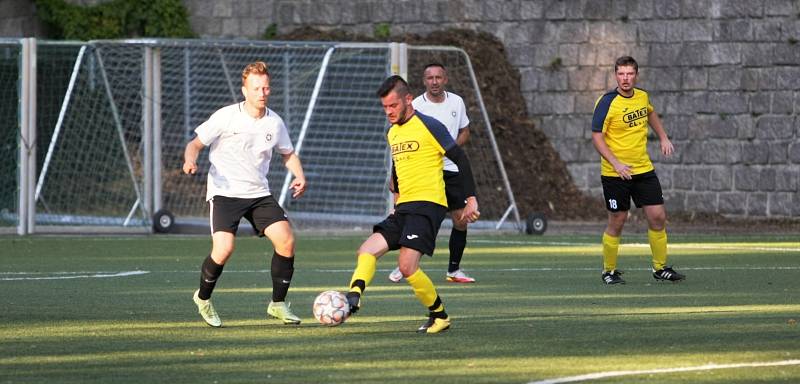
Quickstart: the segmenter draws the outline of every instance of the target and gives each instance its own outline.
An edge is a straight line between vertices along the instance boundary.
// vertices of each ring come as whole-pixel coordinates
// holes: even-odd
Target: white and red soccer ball
[[[344,322],[350,316],[349,304],[345,295],[337,291],[330,290],[320,293],[315,299],[313,305],[313,316],[322,324],[328,326],[335,326]]]

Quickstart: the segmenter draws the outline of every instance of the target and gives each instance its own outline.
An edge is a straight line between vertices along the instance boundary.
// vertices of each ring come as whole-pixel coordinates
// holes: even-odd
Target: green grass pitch
[[[201,320],[191,299],[199,279],[199,267],[211,244],[208,236],[88,237],[0,237],[0,383],[148,383],[240,383],[495,383],[576,382],[611,383],[703,383],[800,382],[800,236],[670,236],[670,263],[688,279],[677,284],[654,281],[649,270],[649,252],[644,235],[624,237],[618,266],[625,271],[626,286],[604,286],[600,280],[599,236],[528,236],[472,234],[462,266],[478,279],[476,284],[445,283],[447,238],[440,238],[436,257],[423,259],[422,266],[435,283],[453,321],[451,330],[439,335],[417,335],[414,330],[425,321],[426,312],[407,285],[390,283],[386,276],[395,265],[396,253],[385,255],[363,299],[361,311],[339,327],[322,327],[313,318],[310,305],[317,293],[330,289],[345,290],[355,263],[355,250],[365,236],[323,236],[299,233],[294,277],[288,300],[304,321],[300,326],[285,326],[264,314],[271,290],[268,259],[272,249],[264,239],[240,238],[212,299],[226,327],[213,330]]]

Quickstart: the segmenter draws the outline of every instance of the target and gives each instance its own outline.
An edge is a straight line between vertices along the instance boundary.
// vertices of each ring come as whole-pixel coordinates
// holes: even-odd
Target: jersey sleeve
[[[466,107],[464,101],[463,103],[463,99],[459,99],[459,113],[460,117],[459,126],[459,130],[462,129],[466,128],[470,122],[466,112]]]
[[[603,132],[604,127],[611,103],[614,99],[617,93],[607,93],[599,98],[595,105],[591,126],[591,130],[594,132]]]
[[[289,134],[288,129],[285,124],[282,118],[275,113],[276,122],[278,130],[278,140],[275,148],[278,153],[286,155],[292,153],[294,150]],[[275,112],[269,111],[273,114]]]
[[[198,138],[203,144],[207,146],[211,144],[222,135],[224,129],[227,121],[230,120],[225,118],[226,112],[224,109],[220,109],[211,115],[208,119],[195,129]]]
[[[444,153],[456,145],[455,141],[446,128],[441,122],[429,116],[416,112],[417,116],[425,125],[440,148],[440,152]]]
[[[419,110],[424,102],[424,99],[422,95],[421,95],[419,96],[418,96],[412,100],[412,105],[415,110]]]

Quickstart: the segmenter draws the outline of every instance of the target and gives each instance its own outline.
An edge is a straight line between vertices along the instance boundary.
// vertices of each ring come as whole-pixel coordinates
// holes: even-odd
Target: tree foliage
[[[180,0],[112,0],[91,6],[81,6],[68,3],[64,0],[35,0],[38,17],[50,27],[51,37],[60,39],[77,40],[110,39],[144,37],[187,38],[196,36],[188,23],[188,13]]]

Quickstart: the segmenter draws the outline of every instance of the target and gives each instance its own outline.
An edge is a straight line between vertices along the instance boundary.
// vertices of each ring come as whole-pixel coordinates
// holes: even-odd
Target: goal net
[[[289,178],[279,155],[275,155],[269,174],[270,187],[297,227],[343,229],[369,226],[386,216],[392,201],[386,186],[390,159],[385,140],[387,122],[375,90],[394,68],[390,44],[223,41],[211,40],[138,40],[134,41],[97,41],[81,44],[39,43],[39,112],[35,218],[37,225],[128,227],[150,229],[153,212],[167,209],[179,224],[207,224],[207,206],[204,200],[209,163],[207,150],[200,155],[198,175],[188,177],[181,172],[185,144],[194,137],[194,129],[220,107],[241,101],[241,68],[257,59],[268,62],[271,78],[269,106],[284,118],[302,162],[308,183],[307,193],[300,199],[292,199],[288,186]],[[413,87],[421,93],[421,65],[432,60],[444,63],[450,72],[451,90],[462,95],[469,108],[471,140],[467,148],[474,169],[485,227],[505,222],[519,225],[511,195],[466,54],[462,51],[443,47],[410,47],[408,56],[409,78]],[[3,69],[0,80],[10,75]]]
[[[18,196],[19,185],[17,175],[17,170],[19,163],[18,155],[19,127],[19,73],[21,46],[18,40],[0,40],[0,159],[4,159],[0,163],[0,227],[12,231],[18,224],[19,211]]]

